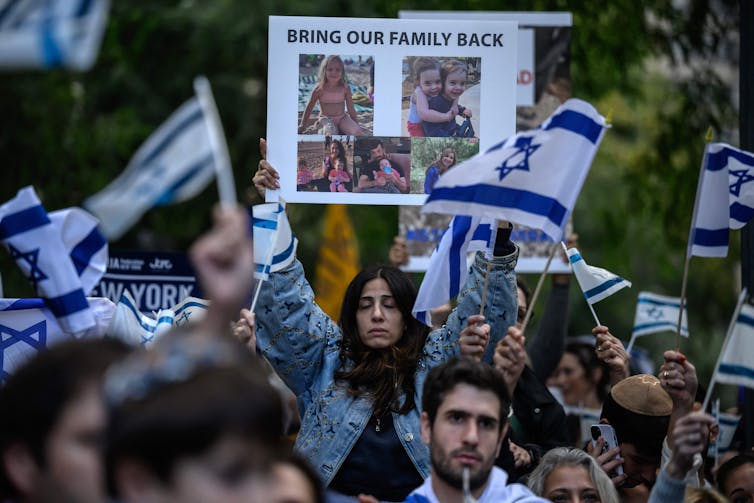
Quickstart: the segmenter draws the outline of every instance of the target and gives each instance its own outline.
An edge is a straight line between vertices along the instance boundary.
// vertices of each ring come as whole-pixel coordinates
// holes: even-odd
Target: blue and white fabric
[[[661,295],[645,291],[641,291],[638,296],[632,337],[636,337],[666,331],[676,332],[677,328],[678,316],[680,308],[680,298]],[[689,337],[687,315],[687,310],[684,309],[681,326],[681,335]]]
[[[589,104],[572,98],[562,105],[536,129],[521,132],[493,146],[442,175],[422,208],[423,212],[479,216],[509,221],[528,227],[542,230],[555,241],[562,240],[564,229],[587,174],[606,127],[605,119]]]
[[[5,380],[17,368],[39,351],[57,342],[73,338],[73,336],[62,328],[42,298],[16,299],[0,299],[0,380]],[[115,306],[108,298],[87,298],[95,323],[92,327],[79,334],[80,337],[103,337],[110,323]]]
[[[93,65],[97,57],[106,25],[109,6],[109,0],[1,0],[0,5],[0,68],[15,69],[64,67],[76,70],[87,70]]]
[[[215,164],[210,136],[210,123],[204,114],[197,98],[191,98],[175,112],[141,145],[123,173],[105,188],[85,201],[83,205],[100,219],[103,231],[110,241],[119,238],[151,208],[185,201],[200,193],[215,177]]]
[[[733,147],[723,143],[708,144],[706,151],[698,185],[696,201],[692,219],[692,227],[688,250],[689,256],[712,257],[726,257],[728,251],[729,229],[738,229],[742,227],[754,217],[754,154]]]
[[[98,282],[106,268],[107,256],[107,243],[97,229],[97,220],[80,209],[68,209],[48,215],[31,186],[20,190],[15,198],[0,207],[0,239],[9,251],[39,296],[43,297],[65,331],[72,334],[85,331],[94,326],[95,321],[85,297]]]
[[[108,332],[109,336],[117,338],[135,346],[149,346],[162,335],[173,328],[200,321],[205,315],[209,304],[207,300],[191,297],[186,298],[176,305],[168,309],[162,309],[152,315],[146,314],[139,311],[137,304],[130,292],[125,290],[116,306]]]
[[[632,286],[630,282],[605,269],[588,265],[580,254],[576,248],[569,248],[567,252],[573,271],[585,297],[589,304],[593,304],[608,297],[623,288]]]
[[[255,273],[255,278],[262,281],[267,280],[270,273],[280,271],[295,261],[298,242],[291,229],[285,210],[285,205],[281,203],[268,203],[254,206],[252,222],[254,247]]]
[[[716,382],[738,385],[754,389],[754,306],[744,303],[736,319],[731,333],[723,350],[717,370],[714,377]]]
[[[465,281],[469,265],[468,260],[469,252],[491,250],[494,245],[495,225],[488,220],[480,217],[456,216],[451,221],[430,259],[428,268],[420,287],[412,312],[415,318],[428,326],[432,326],[430,311],[446,303],[457,295]]]

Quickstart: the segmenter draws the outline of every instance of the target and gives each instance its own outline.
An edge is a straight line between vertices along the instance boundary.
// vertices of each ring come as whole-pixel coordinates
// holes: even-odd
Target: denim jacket
[[[257,346],[297,397],[301,420],[301,428],[294,447],[308,458],[326,485],[330,483],[372,416],[372,403],[368,397],[349,395],[344,385],[334,382],[334,374],[340,366],[339,354],[342,335],[339,326],[314,303],[314,294],[305,277],[302,265],[296,260],[291,266],[270,276],[261,289],[257,307]],[[430,474],[429,448],[422,443],[420,431],[420,408],[423,385],[429,369],[440,364],[459,353],[458,337],[469,315],[479,312],[488,262],[480,252],[476,257],[465,286],[458,296],[458,305],[449,316],[446,325],[431,332],[427,338],[415,377],[415,402],[418,407],[405,414],[392,413],[395,429],[406,452],[424,479]],[[485,308],[486,321],[491,325],[490,341],[483,359],[491,363],[496,343],[504,336],[508,327],[516,322],[517,298],[514,270],[518,254],[518,250],[505,257],[495,257],[491,262],[490,276]]]

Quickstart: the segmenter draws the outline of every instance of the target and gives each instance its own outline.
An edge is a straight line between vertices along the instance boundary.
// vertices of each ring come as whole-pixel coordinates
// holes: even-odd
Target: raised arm
[[[305,277],[302,265],[297,259],[292,265],[282,271],[270,274],[269,279],[262,286],[256,309],[256,329],[257,347],[269,361],[283,380],[299,398],[305,394],[318,377],[325,365],[326,360],[338,358],[341,333],[335,322],[326,315],[314,301],[314,293]]]

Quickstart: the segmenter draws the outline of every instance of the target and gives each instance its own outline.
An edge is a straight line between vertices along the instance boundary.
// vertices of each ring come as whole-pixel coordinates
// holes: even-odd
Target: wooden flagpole
[[[533,313],[533,307],[536,303],[544,281],[544,279],[548,272],[553,258],[558,248],[557,243],[553,243],[548,259],[538,281],[538,282],[527,309],[525,317],[522,323],[521,332],[524,333]]]
[[[705,137],[705,148],[700,170],[694,206],[692,214],[683,273],[679,312],[676,330],[676,335],[675,339],[676,345],[676,351],[680,353],[680,343],[682,320],[686,299],[686,291],[691,255],[691,251],[694,239],[694,226],[696,219],[698,208],[700,190],[703,183],[705,163],[707,156],[707,147],[712,139],[712,127],[709,127]]]

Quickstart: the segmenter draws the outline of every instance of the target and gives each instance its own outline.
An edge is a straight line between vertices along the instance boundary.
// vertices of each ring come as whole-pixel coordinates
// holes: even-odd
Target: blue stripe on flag
[[[291,239],[289,245],[285,250],[278,254],[274,256],[272,260],[272,264],[276,264],[284,261],[288,259],[293,251],[294,245],[294,239]]]
[[[696,245],[713,247],[714,246],[728,246],[729,229],[727,227],[723,229],[716,229],[712,230],[700,228],[696,228],[693,230],[694,234],[694,238],[693,243]]]
[[[78,312],[84,310],[89,309],[89,305],[83,290],[80,288],[69,293],[56,297],[46,299],[50,309],[56,317],[64,317]]]
[[[29,11],[35,7],[35,2],[28,0],[10,0],[0,11],[0,29],[4,28],[3,25],[5,23],[5,19],[9,17],[14,8],[17,11],[25,6],[27,11]],[[16,18],[20,21],[14,25],[6,27],[5,28],[17,28],[19,24],[25,20],[28,14],[26,13],[19,16],[17,13]]]
[[[679,303],[660,301],[652,299],[646,298],[639,298],[638,301],[640,303],[645,303],[660,306],[666,306],[675,308],[680,309]]]
[[[47,307],[43,298],[22,298],[17,300],[10,305],[6,307],[3,311],[25,310],[28,309],[41,309]]]
[[[552,117],[548,125],[543,130],[548,130],[556,128],[560,128],[565,129],[582,136],[592,143],[596,144],[603,129],[603,127],[588,116],[572,110],[566,110]]]
[[[5,240],[13,236],[42,226],[50,223],[50,220],[43,206],[37,205],[25,209],[8,215],[0,220],[0,240]]]
[[[636,332],[646,329],[654,328],[665,327],[672,330],[676,330],[677,325],[669,322],[651,322],[653,323],[648,323],[637,325],[633,328],[633,331]]]
[[[207,305],[197,302],[189,302],[181,307],[181,308],[175,311],[175,315],[177,316],[187,309],[193,307],[198,307],[206,310],[207,309]]]
[[[203,115],[200,107],[196,104],[197,110],[179,123],[174,125],[172,130],[167,134],[159,144],[154,147],[152,151],[147,154],[145,158],[140,161],[138,167],[143,168],[149,164],[165,150],[175,139],[183,134],[185,129],[189,128],[192,123],[198,120],[203,120]]]
[[[479,224],[473,233],[472,240],[475,241],[486,241],[489,245],[491,237],[491,229],[490,224]]]
[[[125,306],[134,314],[136,322],[143,328],[149,332],[154,332],[155,327],[143,322],[141,313],[129,300],[124,294],[120,299],[119,303],[123,304]]]
[[[743,205],[735,201],[730,207],[730,217],[740,222],[745,223],[754,218],[754,208]]]
[[[74,14],[75,17],[83,17],[89,13],[92,9],[93,1],[91,0],[82,0],[79,5]]]
[[[719,171],[723,169],[727,169],[728,158],[730,151],[724,148],[717,152],[707,152],[707,164],[705,168],[708,171]]]
[[[562,227],[568,212],[566,207],[555,199],[528,191],[484,184],[461,187],[445,187],[435,188],[426,201],[441,200],[465,202],[472,201],[477,204],[482,204],[497,207],[520,210],[547,218],[557,226]]]
[[[50,13],[46,13],[45,18],[40,25],[40,35],[42,51],[42,59],[44,67],[57,67],[61,65],[63,61],[63,54],[54,36],[55,26],[54,20]],[[45,10],[52,10],[50,8]]]
[[[751,317],[745,314],[739,314],[738,318],[737,319],[737,323],[740,323],[754,327],[754,318]]]
[[[739,422],[739,419],[731,419],[724,417],[720,417],[716,418],[718,423],[721,424],[731,426],[737,426]]]
[[[718,372],[724,374],[743,377],[751,379],[754,379],[754,369],[740,365],[736,365],[724,363],[721,363],[718,368]]]
[[[102,249],[108,243],[103,236],[95,226],[86,237],[74,247],[70,254],[71,259],[75,266],[78,275],[80,276],[90,263],[92,256]]]
[[[271,266],[268,264],[255,264],[255,270],[257,273],[268,274],[270,273]]]
[[[569,261],[572,265],[573,264],[583,259],[579,253],[574,253],[574,254],[569,256]]]
[[[469,230],[472,222],[471,217],[465,216],[456,216],[453,221],[452,232],[453,232],[449,255],[450,268],[449,270],[450,274],[449,293],[451,298],[460,291],[460,278],[458,273],[462,267],[461,260],[466,260],[465,256],[461,257],[460,250],[466,241],[465,237]]]
[[[253,217],[253,227],[257,227],[260,228],[273,230],[277,229],[277,220],[270,220]]]
[[[209,155],[193,164],[185,174],[173,184],[169,187],[159,196],[155,202],[155,206],[161,206],[168,205],[175,201],[176,197],[175,195],[184,185],[190,181],[207,166],[213,163],[213,155],[209,153]]]
[[[622,278],[617,277],[604,282],[596,287],[584,292],[584,296],[588,299],[595,296],[612,287],[624,281]]]

